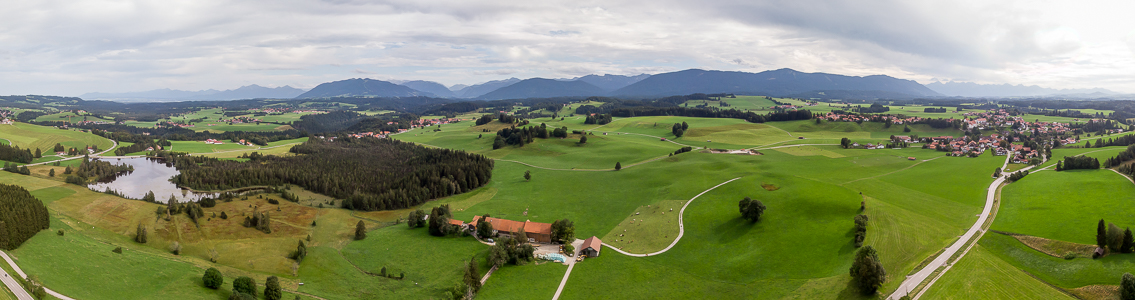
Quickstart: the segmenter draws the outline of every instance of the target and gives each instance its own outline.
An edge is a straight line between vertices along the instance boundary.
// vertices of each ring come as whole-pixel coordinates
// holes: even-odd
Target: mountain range
[[[936,81],[925,85],[928,88],[937,92],[948,96],[971,97],[1033,97],[1038,96],[1061,95],[1102,96],[1111,95],[1116,93],[1109,90],[1100,88],[1086,89],[1058,89],[1046,88],[1035,85],[1029,86],[1021,85],[999,84],[979,84],[971,82],[960,82],[948,81],[946,82]]]
[[[1098,98],[1121,96],[1105,89],[1053,89],[1036,86],[979,84],[967,82],[934,82],[926,85],[885,75],[853,76],[823,73],[807,73],[785,68],[757,73],[693,69],[650,75],[590,75],[567,79],[532,78],[523,80],[516,78],[491,81],[478,84],[446,86],[438,82],[419,80],[382,80],[358,78],[323,83],[307,91],[286,86],[273,88],[251,85],[232,90],[219,91],[215,90],[189,91],[165,89],[128,93],[88,93],[80,97],[86,99],[130,101],[228,100],[262,98],[320,98],[348,96],[395,97],[424,97],[483,100],[521,99],[530,98],[606,96],[629,98],[647,98],[700,93],[723,93],[804,98],[843,99],[904,99],[924,97],[1053,97]]]
[[[303,93],[303,90],[287,86],[272,88],[265,87],[254,84],[231,90],[218,91],[214,89],[195,91],[188,91],[168,89],[161,89],[139,92],[115,93],[87,93],[80,96],[80,98],[91,100],[112,100],[124,102],[141,101],[174,101],[197,100],[232,100],[262,98],[293,98]]]

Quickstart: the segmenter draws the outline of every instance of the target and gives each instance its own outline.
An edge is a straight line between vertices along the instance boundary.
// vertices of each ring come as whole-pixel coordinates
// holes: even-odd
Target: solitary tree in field
[[[214,289],[218,289],[223,283],[223,277],[221,273],[218,269],[214,268],[209,268],[204,274],[203,279],[204,285],[209,288]]]
[[[582,135],[579,141],[580,144],[585,144],[587,141],[587,137],[586,135]]]
[[[621,170],[622,167],[620,162],[617,162],[615,166],[615,170],[617,171]]]
[[[55,176],[55,172],[54,169],[50,169],[49,173],[49,177],[53,177]]]
[[[355,233],[355,240],[361,240],[365,239],[367,235],[365,223],[361,220],[357,223]]]
[[[1125,273],[1122,277],[1121,286],[1120,284],[1121,300],[1135,300],[1135,276],[1129,273]]]
[[[758,200],[754,200],[749,197],[746,197],[739,202],[739,208],[742,218],[755,222],[760,220],[766,208],[762,202]]]
[[[524,177],[526,181],[530,181],[531,177],[530,171],[526,170],[524,176]]]
[[[850,274],[863,295],[873,295],[886,279],[886,272],[875,250],[872,246],[865,246],[856,253],[856,257],[850,270]]]

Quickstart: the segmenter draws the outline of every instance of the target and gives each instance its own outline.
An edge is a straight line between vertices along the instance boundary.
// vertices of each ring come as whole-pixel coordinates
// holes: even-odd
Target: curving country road
[[[907,277],[897,289],[887,299],[896,300],[908,294],[928,279],[932,280],[912,299],[917,299],[924,293],[943,275],[949,270],[952,264],[948,264],[952,257],[960,250],[966,249],[952,261],[960,261],[972,246],[969,241],[973,240],[976,244],[975,234],[979,237],[984,234],[987,228],[983,228],[990,217],[998,195],[998,188],[1007,180],[1007,176],[1012,173],[1006,173],[999,177],[987,187],[987,200],[982,212],[976,222],[955,242],[949,246],[930,263],[916,273]],[[1013,155],[1007,155],[1006,160],[1002,167],[1004,170]],[[1029,166],[1018,171],[1028,170],[1037,166]],[[943,267],[947,267],[937,274],[933,273]],[[935,275],[932,279],[930,275]]]

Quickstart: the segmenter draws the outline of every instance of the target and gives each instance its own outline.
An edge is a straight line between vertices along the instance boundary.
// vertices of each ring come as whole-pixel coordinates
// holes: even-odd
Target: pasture
[[[68,148],[73,148],[84,149],[87,145],[96,146],[103,151],[113,146],[113,142],[105,138],[88,133],[74,130],[58,129],[53,127],[41,126],[17,122],[11,125],[0,125],[0,137],[9,140],[17,146],[28,149],[34,149],[39,148],[45,153],[51,152],[51,149],[58,143]]]
[[[922,296],[927,299],[1076,299],[1051,287],[1008,264],[981,246],[975,246],[962,260],[957,263],[929,290]]]

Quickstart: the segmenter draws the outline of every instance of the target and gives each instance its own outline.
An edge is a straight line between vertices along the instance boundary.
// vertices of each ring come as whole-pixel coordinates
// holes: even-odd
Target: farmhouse
[[[598,257],[602,246],[602,241],[598,238],[596,236],[592,236],[584,241],[581,247],[580,254],[589,257]]]
[[[537,242],[551,243],[551,224],[527,221],[523,222],[509,220],[490,217],[485,220],[491,224],[494,230],[494,235],[500,233],[511,235],[517,235],[522,229],[528,238]],[[474,225],[479,223],[481,216],[474,216],[473,220],[469,223]]]

